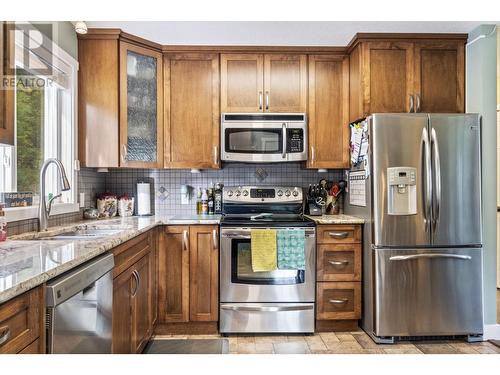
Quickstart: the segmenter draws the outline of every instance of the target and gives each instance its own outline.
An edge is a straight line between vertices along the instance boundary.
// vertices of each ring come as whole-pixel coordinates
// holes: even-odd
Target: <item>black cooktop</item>
[[[301,215],[277,215],[256,217],[253,219],[248,215],[223,215],[220,222],[221,226],[255,227],[315,227],[315,222]]]

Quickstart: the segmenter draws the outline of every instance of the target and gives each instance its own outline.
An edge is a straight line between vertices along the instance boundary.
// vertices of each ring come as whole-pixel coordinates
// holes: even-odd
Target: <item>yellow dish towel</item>
[[[277,270],[277,251],[276,230],[268,229],[251,229],[251,250],[252,270],[255,272],[262,272]]]

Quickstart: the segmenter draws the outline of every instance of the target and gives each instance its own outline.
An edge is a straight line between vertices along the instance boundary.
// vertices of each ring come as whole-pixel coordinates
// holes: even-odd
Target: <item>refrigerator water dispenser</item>
[[[393,167],[387,168],[388,184],[388,215],[415,215],[417,211],[416,176],[416,168],[406,167]]]

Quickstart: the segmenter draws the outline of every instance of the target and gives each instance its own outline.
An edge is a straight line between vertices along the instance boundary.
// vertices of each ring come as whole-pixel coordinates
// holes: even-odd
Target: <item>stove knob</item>
[[[241,193],[238,189],[236,192],[236,197],[238,197],[242,194]]]
[[[277,193],[278,197],[281,197],[283,194],[284,193],[280,190],[278,190]]]
[[[285,196],[288,197],[289,197],[291,193],[289,192],[291,191],[287,190],[285,192]]]
[[[296,190],[295,189],[292,193],[293,196],[296,197],[298,196],[298,191]]]
[[[242,194],[244,195],[242,196],[246,196],[244,197],[248,196],[248,191],[246,190],[244,190]]]

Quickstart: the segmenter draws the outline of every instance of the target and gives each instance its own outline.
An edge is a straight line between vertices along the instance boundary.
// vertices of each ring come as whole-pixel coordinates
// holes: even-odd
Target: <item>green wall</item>
[[[497,246],[496,227],[496,202],[497,176],[496,141],[497,137],[496,120],[496,59],[497,37],[495,30],[495,25],[481,25],[469,33],[469,43],[466,52],[466,112],[473,113],[480,113],[482,117],[482,197],[484,258],[483,262],[484,302],[484,324],[496,324],[496,251]]]

